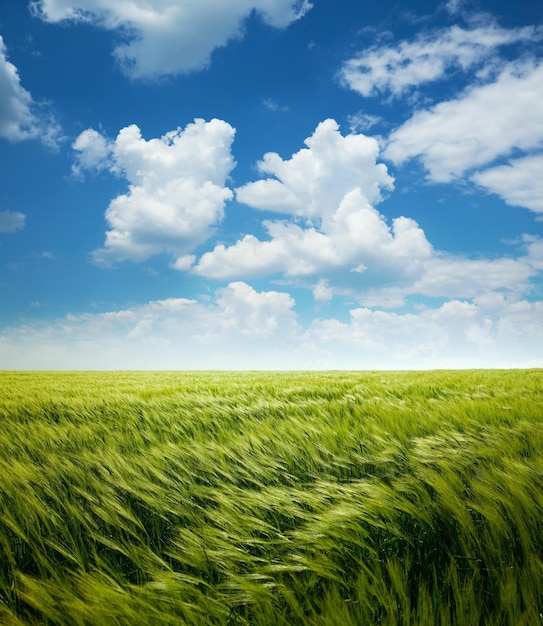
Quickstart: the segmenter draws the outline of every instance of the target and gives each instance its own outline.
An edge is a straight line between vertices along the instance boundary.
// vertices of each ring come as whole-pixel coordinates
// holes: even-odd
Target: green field
[[[0,372],[0,625],[16,626],[35,624],[82,625],[306,625],[543,625],[543,371],[265,373],[214,373],[134,372],[66,373]]]

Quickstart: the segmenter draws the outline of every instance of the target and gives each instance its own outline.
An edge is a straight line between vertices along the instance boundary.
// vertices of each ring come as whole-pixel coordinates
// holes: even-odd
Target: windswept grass
[[[543,624],[543,371],[519,371],[323,373],[0,373],[0,624],[8,626],[251,625],[317,626],[410,625],[514,626]]]

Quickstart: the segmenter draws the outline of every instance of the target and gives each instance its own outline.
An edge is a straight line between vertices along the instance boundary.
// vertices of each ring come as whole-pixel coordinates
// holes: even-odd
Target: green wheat
[[[543,625],[543,371],[261,373],[91,372],[0,372],[0,623],[7,626],[268,625],[362,626],[367,625]]]

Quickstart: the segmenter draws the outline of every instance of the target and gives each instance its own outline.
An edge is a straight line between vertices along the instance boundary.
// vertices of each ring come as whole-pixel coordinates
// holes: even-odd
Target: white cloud
[[[177,258],[171,265],[172,268],[182,271],[186,271],[190,269],[194,263],[196,259],[196,255],[184,255]]]
[[[412,41],[403,41],[394,46],[375,46],[350,59],[343,66],[339,75],[345,84],[365,97],[388,93],[396,97],[400,96],[412,87],[442,79],[453,69],[465,71],[480,65],[494,55],[498,47],[514,43],[539,40],[543,37],[543,31],[534,27],[511,29],[501,28],[494,24],[468,29],[455,26],[419,35]]]
[[[414,366],[427,360],[440,362],[443,357],[450,358],[455,349],[455,342],[462,338],[463,330],[471,324],[476,312],[476,306],[467,302],[449,301],[437,309],[431,309],[415,314],[399,314],[362,308],[350,310],[350,322],[342,323],[335,320],[316,320],[306,333],[306,340],[318,351],[333,350],[332,354],[337,359],[338,347],[343,346],[351,360],[355,350],[361,351],[365,360],[375,360],[380,368],[387,361],[393,363],[411,362]]]
[[[515,44],[537,42],[543,40],[543,28],[535,26],[509,29],[499,27],[488,15],[477,14],[473,19],[478,25],[468,29],[455,26],[418,35],[415,39],[392,46],[373,46],[346,62],[340,73],[344,83],[365,97],[388,93],[398,98],[411,88],[450,77],[451,71],[477,71],[471,85],[454,98],[414,113],[412,117],[391,133],[384,145],[383,156],[399,166],[409,159],[418,158],[424,166],[431,181],[445,183],[523,151],[525,156],[471,175],[471,181],[502,197],[506,202],[539,212],[543,210],[538,172],[541,168],[541,156],[530,153],[543,147],[543,63],[520,55],[517,60],[506,62],[499,49]],[[444,6],[451,13],[458,13],[464,2],[452,0]]]
[[[78,174],[87,169],[107,169],[125,178],[129,184],[129,191],[113,199],[106,212],[106,218],[111,228],[106,234],[105,247],[92,253],[96,262],[107,265],[115,261],[142,261],[153,255],[164,253],[180,257],[176,267],[187,267],[186,253],[209,237],[213,227],[223,218],[224,204],[234,195],[224,184],[235,163],[230,150],[235,131],[227,122],[215,119],[208,122],[198,119],[185,128],[168,132],[163,137],[145,140],[136,124],[122,129],[114,142],[110,142],[92,129],[85,130],[77,139],[73,146],[78,154],[73,170]]]
[[[296,317],[292,309],[296,303],[288,293],[272,291],[264,292],[257,292],[244,282],[239,281],[229,284],[226,288],[219,290],[217,301],[221,317],[220,327],[239,334],[246,339],[269,339],[282,340],[290,338],[297,329]]]
[[[265,97],[262,101],[263,106],[270,111],[275,112],[285,112],[289,110],[289,107],[285,105],[279,105],[276,101],[269,97]]]
[[[331,220],[331,225],[323,232],[314,227],[302,228],[296,224],[283,221],[264,221],[271,240],[261,241],[252,235],[248,235],[230,247],[219,245],[212,251],[204,254],[195,269],[199,275],[217,279],[264,275],[280,272],[288,277],[311,277],[338,270],[351,272],[349,280],[359,282],[352,274],[369,272],[371,275],[393,273],[398,281],[417,274],[422,261],[431,255],[431,248],[422,231],[414,221],[407,218],[396,218],[390,228],[379,212],[366,203],[359,190],[355,189],[345,195]]]
[[[266,23],[282,29],[301,17],[313,6],[306,0],[238,0],[231,2],[220,0],[203,0],[196,2],[185,0],[155,0],[152,4],[145,0],[38,0],[31,3],[35,14],[48,22],[73,21],[88,21],[107,29],[119,31],[126,41],[116,47],[114,54],[124,71],[133,78],[144,79],[202,69],[209,64],[212,50],[226,45],[228,41],[242,35],[244,21],[253,11],[257,12]]]
[[[311,288],[316,301],[329,301],[334,294],[349,296],[364,305],[391,308],[402,307],[412,295],[445,298],[472,298],[480,294],[497,290],[519,297],[530,292],[532,279],[542,270],[535,251],[539,241],[525,241],[525,252],[518,257],[470,258],[435,250],[417,223],[406,217],[398,217],[390,224],[371,203],[380,200],[382,188],[391,188],[392,181],[383,165],[377,163],[378,149],[375,141],[362,135],[341,136],[334,121],[329,120],[319,125],[313,136],[305,141],[308,147],[296,153],[288,161],[269,153],[259,165],[261,172],[276,176],[251,183],[237,190],[238,199],[260,209],[276,210],[285,214],[286,219],[262,221],[269,237],[264,241],[249,233],[229,247],[221,244],[203,255],[196,264],[190,263],[193,273],[219,280],[278,275],[289,282]]]
[[[531,263],[533,267],[539,270],[543,270],[543,239],[534,236],[528,235],[524,235],[522,239],[525,246],[527,250],[527,260]]]
[[[537,154],[513,160],[506,165],[497,166],[472,175],[472,180],[489,191],[500,196],[504,201],[510,205],[527,208],[538,213],[543,213],[543,154]]]
[[[472,87],[456,99],[440,103],[426,111],[419,111],[390,135],[384,156],[398,165],[413,157],[419,157],[427,170],[430,180],[437,182],[448,182],[468,171],[488,164],[500,157],[506,157],[516,150],[527,151],[543,147],[543,64],[523,63],[509,63],[494,82],[481,86]]]
[[[418,274],[414,275],[410,281],[398,281],[394,284],[379,285],[356,295],[358,301],[365,306],[374,307],[396,308],[404,305],[410,296],[419,295],[428,297],[468,299],[477,298],[490,293],[506,293],[517,299],[531,292],[533,279],[538,276],[543,268],[543,240],[526,236],[524,242],[524,253],[516,258],[505,257],[476,259],[434,251],[432,255],[420,262]]]
[[[231,246],[217,245],[214,250],[203,255],[193,271],[201,275],[217,279],[263,275],[279,272],[289,277],[306,277],[341,269],[360,273],[370,268],[369,274],[377,267],[385,272],[390,271],[403,278],[417,273],[420,262],[431,254],[431,247],[417,223],[405,217],[396,218],[390,227],[372,204],[381,200],[381,190],[392,188],[393,181],[384,165],[377,162],[378,146],[375,140],[360,134],[342,136],[334,119],[320,123],[312,136],[304,141],[307,147],[294,154],[290,160],[284,160],[276,153],[268,153],[259,164],[259,171],[273,176],[246,185],[236,190],[238,200],[258,209],[279,212],[304,221],[303,225],[291,220],[268,220],[263,223],[271,238],[265,242],[249,234]]]
[[[420,368],[448,368],[542,366],[541,350],[543,346],[543,302],[509,302],[503,299],[495,299],[493,307],[457,300],[448,301],[438,308],[429,308],[417,313],[400,314],[361,308],[350,311],[351,320],[346,323],[333,319],[315,321],[304,334],[305,348],[308,354],[313,353],[316,361],[328,367],[405,369]]]
[[[254,367],[256,353],[260,367],[273,369],[281,366],[282,360],[295,342],[299,329],[293,307],[295,303],[288,293],[273,291],[258,292],[245,283],[237,282],[218,290],[213,301],[204,303],[182,298],[173,298],[151,302],[126,309],[98,314],[69,315],[63,319],[52,322],[36,322],[0,331],[0,368],[61,369],[65,368],[102,369],[176,369],[180,368],[245,369]]]
[[[447,0],[445,4],[446,9],[451,15],[455,15],[461,12],[465,3],[465,0]]]
[[[5,211],[0,211],[0,233],[12,233],[24,229],[26,216],[22,213],[8,210],[3,210]]]
[[[293,310],[295,302],[288,293],[273,291],[258,292],[246,283],[238,281],[216,291],[214,302],[203,304],[195,300],[177,298],[155,301],[123,310],[99,314],[86,314],[79,316],[69,316],[63,323],[70,327],[91,325],[101,332],[124,333],[128,336],[138,337],[143,341],[149,341],[153,334],[165,335],[163,339],[174,341],[177,334],[184,342],[189,334],[202,344],[227,341],[282,341],[290,336],[298,328]]]
[[[313,296],[315,301],[320,302],[328,302],[333,298],[334,294],[334,290],[330,286],[328,279],[320,279],[313,289]]]
[[[313,320],[303,327],[294,312],[295,302],[288,293],[272,291],[258,292],[245,283],[237,282],[217,291],[212,302],[173,298],[151,302],[126,309],[98,314],[71,315],[56,321],[38,321],[0,330],[0,369],[370,369],[405,369],[467,367],[543,367],[543,302],[509,299],[494,293],[470,301],[450,300],[435,308],[426,308],[414,313],[394,313],[362,307],[352,309],[347,323],[333,317]]]
[[[17,68],[7,58],[7,49],[1,35],[0,38],[0,136],[12,142],[16,142],[28,139],[40,139],[47,147],[56,148],[59,138],[60,128],[51,115],[46,113],[44,107],[37,104],[33,99],[30,93],[22,85]]]
[[[72,167],[72,171],[74,175],[78,176],[82,175],[85,170],[93,171],[98,171],[114,167],[114,163],[111,158],[113,150],[112,144],[102,135],[93,129],[87,129],[80,134],[71,147],[76,151],[76,162]]]
[[[539,272],[525,255],[517,259],[504,257],[493,259],[472,259],[444,254],[437,254],[426,266],[423,275],[408,288],[410,292],[429,296],[444,297],[471,298],[483,293],[496,290],[506,290],[513,293],[522,294],[529,290],[529,280]]]
[[[336,120],[328,119],[319,124],[311,137],[305,139],[306,148],[300,150],[287,160],[283,160],[277,153],[267,153],[258,165],[260,173],[274,177],[247,184],[235,190],[238,200],[255,208],[300,216],[326,224],[347,192],[358,187],[366,202],[373,203],[381,201],[381,189],[392,189],[393,183],[385,165],[375,163],[380,151],[377,141],[362,134],[341,135]]]
[[[364,132],[369,130],[381,121],[381,117],[365,113],[362,111],[358,111],[357,113],[348,116],[348,120],[350,132],[355,134],[359,132]]]

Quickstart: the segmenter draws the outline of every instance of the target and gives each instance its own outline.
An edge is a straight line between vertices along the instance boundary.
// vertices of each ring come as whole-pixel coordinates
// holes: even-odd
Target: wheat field
[[[8,626],[47,625],[81,626],[244,625],[275,626],[454,625],[531,626],[543,623],[543,372],[539,370],[482,371],[372,372],[0,372],[0,624]]]

